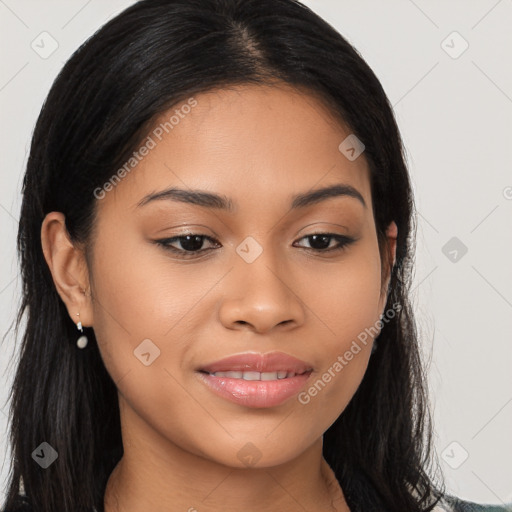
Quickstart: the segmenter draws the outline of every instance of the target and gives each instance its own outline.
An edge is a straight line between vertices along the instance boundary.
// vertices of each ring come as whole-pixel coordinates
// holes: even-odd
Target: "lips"
[[[279,406],[286,402],[299,392],[308,382],[313,371],[311,364],[281,352],[273,352],[268,354],[247,353],[235,355],[209,364],[197,369],[197,375],[200,381],[215,394],[227,400],[246,407],[257,408],[267,408]]]
[[[235,378],[243,378],[246,380],[273,380],[269,378],[276,373],[276,378],[286,378],[289,374],[300,375],[313,369],[313,366],[309,363],[296,358],[282,352],[273,352],[265,354],[249,353],[237,354],[211,363],[201,367],[197,370],[212,374],[219,372],[237,372],[236,377],[232,375],[219,375]],[[243,375],[239,375],[241,371]]]
[[[237,379],[241,379],[249,381],[256,381],[260,380],[264,381],[281,379],[290,378],[300,374],[293,372],[282,371],[272,372],[239,371],[221,371],[217,372],[212,372],[208,374],[218,377],[223,377]]]

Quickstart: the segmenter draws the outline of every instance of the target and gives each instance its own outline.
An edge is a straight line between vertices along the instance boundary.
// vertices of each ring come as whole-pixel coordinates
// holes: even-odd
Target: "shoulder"
[[[459,499],[453,496],[445,496],[444,500],[435,508],[433,512],[512,512],[512,504],[500,506],[496,505],[480,504]]]
[[[352,478],[344,482],[343,490],[348,504],[353,504],[354,510],[369,510],[371,505],[374,504],[373,511],[378,509],[374,506],[379,503],[379,510],[384,510],[382,499],[378,494],[373,483],[362,469],[354,468]],[[512,512],[512,503],[499,505],[481,504],[463,500],[449,494],[444,493],[441,499],[430,512]],[[439,496],[438,490],[435,495]]]

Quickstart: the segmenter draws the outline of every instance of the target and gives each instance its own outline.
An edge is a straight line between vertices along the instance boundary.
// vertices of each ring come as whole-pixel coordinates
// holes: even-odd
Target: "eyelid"
[[[212,247],[195,251],[188,251],[171,246],[170,244],[177,242],[181,239],[189,236],[194,237],[198,237],[209,241],[216,245],[221,244],[214,238],[205,234],[197,232],[188,232],[161,239],[152,241],[167,251],[178,255],[178,258],[185,259],[197,259],[204,254],[213,251],[216,247]],[[295,243],[313,236],[325,236],[331,239],[337,240],[337,246],[325,249],[318,249],[298,246],[309,252],[320,256],[332,253],[341,253],[349,246],[358,240],[358,238],[331,232],[318,230],[318,231],[305,234],[293,242]]]

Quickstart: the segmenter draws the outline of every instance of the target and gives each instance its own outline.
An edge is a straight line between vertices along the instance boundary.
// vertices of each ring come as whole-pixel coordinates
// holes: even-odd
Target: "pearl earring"
[[[82,349],[86,347],[88,343],[88,339],[86,335],[83,335],[78,338],[77,343],[78,348]],[[79,320],[77,324],[77,329],[82,333],[83,333],[83,329],[81,321]],[[77,313],[77,316],[79,316],[79,313]]]

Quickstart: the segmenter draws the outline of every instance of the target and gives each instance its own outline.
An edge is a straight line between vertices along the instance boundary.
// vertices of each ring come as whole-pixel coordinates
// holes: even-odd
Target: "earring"
[[[82,349],[86,347],[88,343],[88,339],[86,335],[83,335],[78,338],[77,343],[78,348]],[[77,324],[77,329],[82,333],[83,333],[83,329],[81,321],[79,320]],[[77,316],[79,316],[79,313],[77,313]]]

